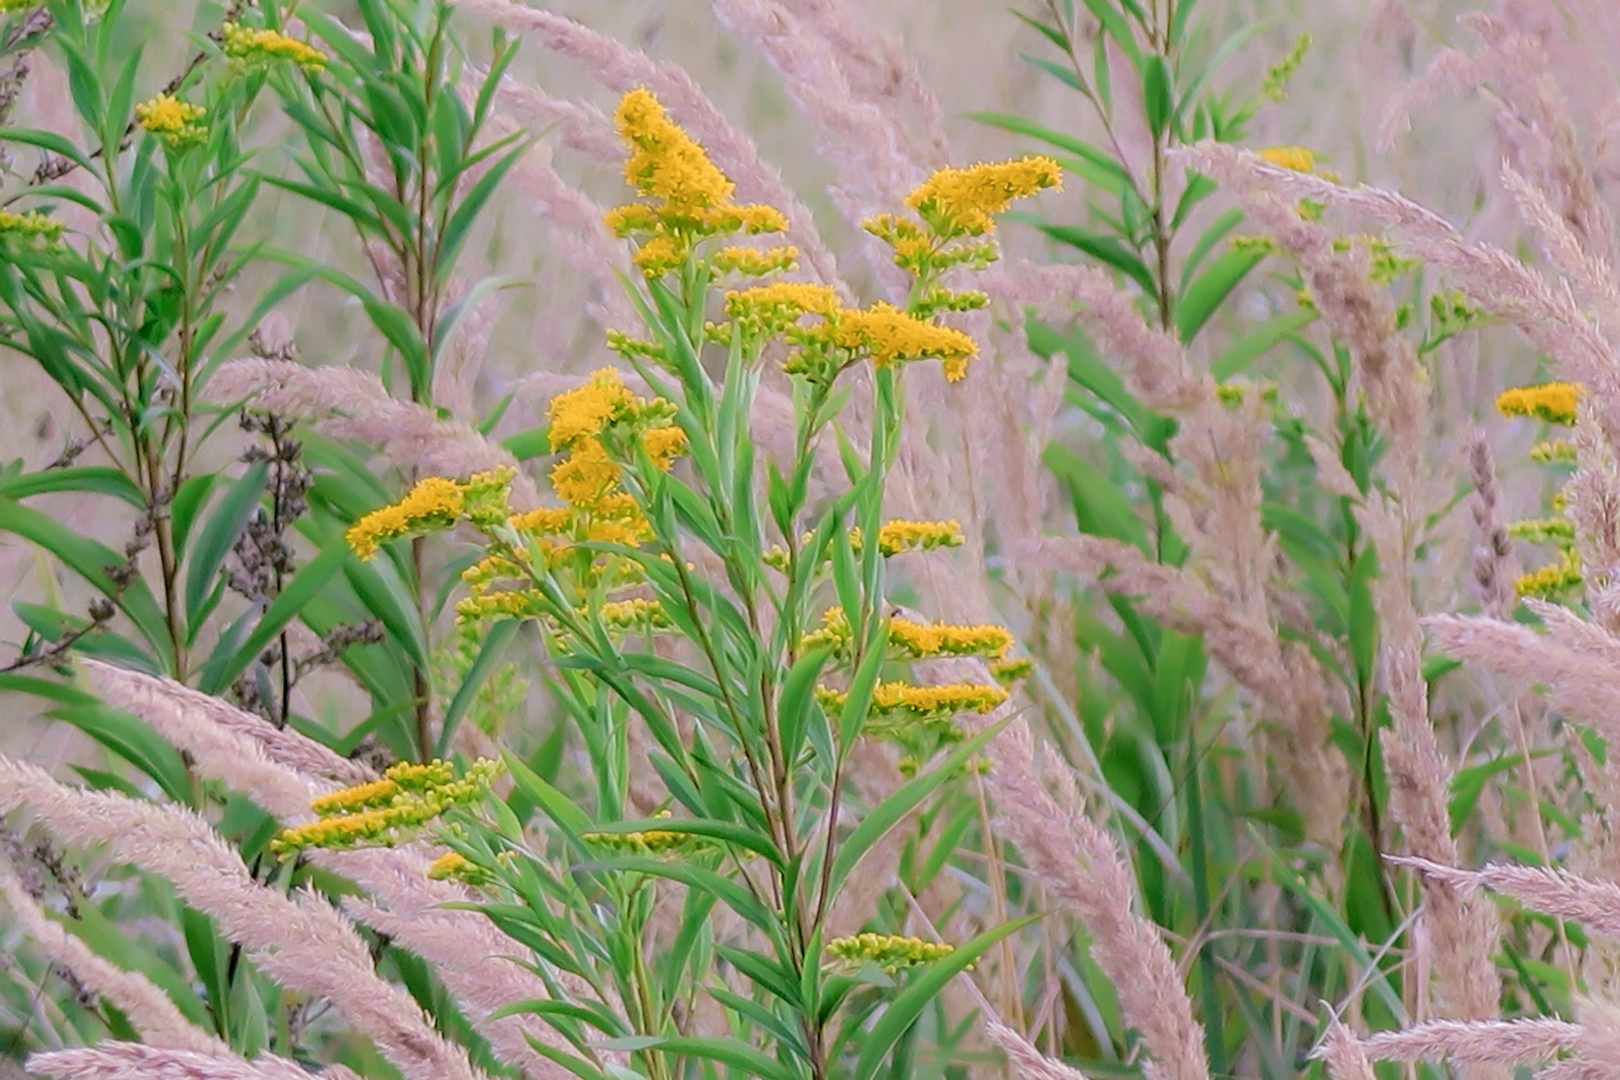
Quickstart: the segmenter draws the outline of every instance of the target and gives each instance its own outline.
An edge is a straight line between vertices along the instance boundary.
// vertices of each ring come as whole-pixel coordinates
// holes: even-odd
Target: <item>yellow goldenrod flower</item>
[[[984,714],[992,711],[1008,699],[1009,694],[1003,687],[964,683],[935,686],[920,686],[902,682],[880,682],[874,689],[871,708],[872,714],[905,713],[917,719],[939,719],[969,712]],[[816,687],[816,698],[828,712],[840,710],[848,700],[847,693],[824,687]]]
[[[472,883],[487,876],[482,870],[459,853],[451,850],[433,860],[428,866],[427,877],[432,880],[460,880]]]
[[[58,221],[39,211],[16,213],[0,210],[0,245],[9,244],[25,245],[41,248],[55,248],[60,245],[62,236],[66,229],[66,223]]]
[[[611,628],[624,629],[668,628],[672,625],[667,612],[659,601],[640,598],[626,600],[605,602],[597,613],[602,622]]]
[[[1518,578],[1515,583],[1516,592],[1521,597],[1535,597],[1555,601],[1584,584],[1584,578],[1578,558],[1572,550],[1565,553],[1564,558]]]
[[[974,339],[961,331],[927,322],[884,302],[877,302],[871,308],[841,313],[834,326],[833,335],[836,344],[846,349],[868,351],[877,368],[938,357],[942,361],[947,381],[958,381],[965,376],[968,358],[978,353]]]
[[[940,960],[954,953],[955,947],[949,944],[929,942],[919,938],[871,933],[863,933],[852,937],[835,938],[827,943],[827,953],[846,964],[857,965],[869,962],[890,973],[909,967],[918,966]]]
[[[708,845],[704,838],[691,834],[668,830],[658,829],[623,833],[591,831],[581,834],[581,840],[596,847],[626,854],[666,854],[678,852],[690,853]],[[653,815],[655,819],[672,819],[672,813],[666,810]]]
[[[549,441],[553,451],[567,449],[586,439],[596,437],[614,420],[624,417],[636,403],[635,395],[624,386],[620,372],[611,368],[602,368],[593,373],[585,384],[575,390],[560,394],[553,398],[548,407],[550,423]]]
[[[373,559],[383,543],[444,529],[454,525],[464,512],[466,492],[464,486],[448,478],[432,477],[420,480],[401,501],[368,514],[347,531],[349,545],[362,560]]]
[[[573,523],[574,513],[569,507],[561,508],[541,508],[514,515],[508,520],[511,527],[518,531],[539,535],[554,535],[568,530]]]
[[[1521,416],[1536,418],[1548,423],[1572,426],[1576,420],[1579,400],[1584,391],[1579,385],[1565,382],[1556,382],[1537,386],[1509,389],[1497,397],[1496,408],[1505,417]]]
[[[1572,441],[1558,439],[1539,442],[1531,448],[1529,455],[1532,460],[1542,464],[1575,464],[1577,459],[1576,446]]]
[[[685,431],[679,427],[670,426],[653,428],[646,433],[643,440],[643,446],[656,467],[664,471],[669,471],[673,466],[675,459],[685,453],[688,448],[688,439]]]
[[[462,778],[455,779],[453,766],[441,760],[425,764],[399,763],[386,771],[384,779],[322,797],[311,804],[314,811],[323,815],[313,822],[281,831],[270,843],[271,851],[280,854],[310,848],[348,848],[371,844],[390,846],[410,837],[413,832],[451,809],[471,802],[485,790],[501,768],[499,761],[479,760],[471,764]]]
[[[1000,683],[1005,686],[1022,680],[1030,676],[1033,672],[1033,661],[1026,657],[998,661],[990,665],[991,674]]]
[[[589,508],[617,489],[620,481],[620,470],[618,465],[610,459],[605,448],[598,441],[590,440],[574,448],[566,458],[553,467],[550,478],[557,496],[572,507]]]
[[[196,124],[208,112],[205,107],[184,102],[169,94],[160,94],[151,100],[136,106],[136,117],[140,127],[162,138],[172,146],[182,146],[200,142],[207,137],[209,128]]]
[[[956,626],[944,624],[926,625],[895,615],[889,621],[888,644],[908,659],[917,660],[951,656],[984,655],[996,660],[1003,659],[1013,643],[1013,635],[1004,628],[995,626]],[[832,607],[823,614],[821,628],[805,636],[800,647],[805,650],[829,646],[840,652],[847,651],[853,642],[853,632],[846,613],[841,607]]]
[[[1013,200],[1032,195],[1045,188],[1062,188],[1062,171],[1057,162],[1048,157],[1033,156],[995,164],[980,164],[964,169],[948,168],[940,170],[908,196],[906,203],[938,232],[946,236],[975,236],[993,232],[995,225],[992,216],[1005,212]]]
[[[752,277],[761,277],[793,269],[799,254],[798,249],[791,246],[762,249],[728,246],[718,250],[708,257],[709,265],[718,271]]]
[[[703,149],[669,118],[661,103],[647,89],[637,89],[624,96],[615,117],[621,136],[635,149],[625,166],[625,180],[644,195],[664,200],[673,210],[699,209],[721,205],[729,202],[734,186],[709,159]]]
[[[1552,543],[1568,546],[1575,542],[1575,525],[1568,517],[1554,517],[1552,518],[1520,520],[1508,524],[1508,534],[1514,538],[1534,543]]]
[[[310,810],[323,817],[335,814],[346,814],[385,806],[402,790],[399,784],[388,778],[340,790],[316,799],[311,803]]]
[[[896,520],[884,524],[880,529],[879,548],[884,556],[889,557],[911,550],[929,550],[961,546],[965,541],[961,531],[960,523],[954,520],[938,522]],[[860,542],[858,535],[852,533],[851,537],[858,551]]]
[[[323,71],[329,58],[325,53],[303,42],[269,29],[252,29],[229,21],[223,28],[223,50],[226,56],[246,67],[264,67],[279,60],[296,64],[312,75]]]
[[[660,278],[677,271],[684,263],[690,251],[690,246],[679,239],[669,235],[658,235],[649,239],[638,249],[632,260],[650,280]]]
[[[1269,164],[1282,168],[1311,174],[1315,168],[1315,155],[1311,150],[1298,146],[1283,146],[1258,150],[1259,156]]]

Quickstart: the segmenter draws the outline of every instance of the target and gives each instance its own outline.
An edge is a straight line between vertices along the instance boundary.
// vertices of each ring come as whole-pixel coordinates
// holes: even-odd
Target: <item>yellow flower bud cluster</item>
[[[878,683],[873,692],[871,711],[873,716],[900,713],[917,720],[939,720],[970,712],[984,714],[991,712],[1009,698],[1009,694],[1003,687],[964,683],[933,686],[922,686],[896,681]],[[819,685],[815,691],[817,699],[829,713],[841,710],[849,698],[846,692]]]
[[[632,150],[625,167],[625,180],[643,196],[657,201],[658,205],[634,204],[617,208],[606,216],[607,227],[620,237],[643,237],[634,260],[648,278],[660,278],[679,271],[695,253],[699,243],[708,238],[781,232],[788,226],[784,214],[770,206],[734,204],[731,199],[735,186],[711,160],[701,146],[674,122],[651,92],[638,88],[623,97],[615,118],[622,138]],[[718,270],[742,273],[769,273],[790,266],[798,254],[791,247],[760,252],[728,247],[712,266]]]
[[[270,29],[253,29],[234,22],[227,22],[223,28],[223,50],[226,56],[244,68],[261,69],[277,62],[291,62],[311,74],[323,72],[329,56],[306,43]]]
[[[889,973],[934,962],[949,956],[955,952],[955,947],[949,944],[929,942],[919,938],[871,933],[863,933],[850,937],[835,938],[827,943],[827,950],[830,955],[848,965],[855,966],[871,963]]]
[[[1575,464],[1577,460],[1576,446],[1572,441],[1559,439],[1542,441],[1534,445],[1529,452],[1531,460],[1541,464]]]
[[[959,521],[930,522],[897,520],[885,524],[880,528],[879,547],[884,557],[889,558],[910,552],[959,547],[965,542]],[[785,571],[788,559],[788,552],[778,544],[764,554],[765,565]],[[859,555],[863,544],[861,530],[857,527],[848,531],[853,551]],[[807,546],[814,538],[809,533],[803,535],[801,543]]]
[[[913,660],[981,655],[997,660],[1004,659],[1014,642],[1013,635],[1002,626],[959,626],[943,624],[926,625],[895,615],[888,622],[888,645],[902,658]],[[824,612],[820,629],[805,636],[800,646],[805,651],[830,646],[840,655],[847,655],[853,644],[853,631],[846,613],[841,607],[833,607]]]
[[[465,487],[456,481],[441,477],[427,477],[415,484],[403,499],[364,516],[346,534],[350,546],[363,561],[374,558],[382,544],[400,539],[423,535],[451,527],[462,517],[465,504]]]
[[[54,219],[39,211],[29,211],[18,213],[0,210],[0,249],[10,246],[49,249],[59,248],[67,224]]]
[[[1516,388],[1505,391],[1496,400],[1496,408],[1505,417],[1528,417],[1563,426],[1573,426],[1576,420],[1578,404],[1584,390],[1579,385],[1565,382],[1556,382],[1536,386]]]
[[[1558,561],[1521,576],[1515,582],[1516,593],[1521,597],[1533,597],[1550,600],[1560,600],[1583,585],[1584,579],[1579,558],[1572,548]]]
[[[209,129],[196,123],[206,115],[207,109],[203,106],[187,103],[169,94],[165,93],[136,106],[136,119],[141,128],[161,138],[174,148],[200,143],[207,137]]]
[[[634,855],[639,854],[661,855],[672,854],[693,854],[709,846],[705,838],[674,830],[654,829],[634,832],[612,832],[592,831],[581,834],[581,840],[594,847],[620,854]],[[655,819],[672,819],[672,812],[665,810],[654,815]]]
[[[387,770],[382,779],[320,797],[310,807],[319,816],[315,821],[281,831],[270,843],[271,850],[280,855],[312,848],[340,849],[361,846],[392,846],[414,837],[419,829],[450,810],[473,802],[484,792],[502,767],[498,761],[476,760],[458,780],[450,763],[439,761],[426,764],[400,763]]]

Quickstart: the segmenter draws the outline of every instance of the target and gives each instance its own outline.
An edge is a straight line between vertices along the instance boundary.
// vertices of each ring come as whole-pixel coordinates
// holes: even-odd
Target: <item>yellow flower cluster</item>
[[[1565,382],[1556,382],[1536,386],[1511,389],[1502,393],[1496,400],[1496,407],[1503,416],[1510,417],[1518,416],[1534,418],[1548,423],[1571,426],[1575,423],[1579,400],[1584,391],[1579,385]]]
[[[880,682],[874,689],[871,708],[872,715],[903,713],[920,720],[942,719],[968,712],[983,714],[989,713],[1006,701],[1010,695],[1003,687],[964,683],[935,686],[922,686],[901,682]],[[848,693],[823,686],[816,688],[816,698],[828,712],[840,711],[848,699]]]
[[[501,769],[499,762],[481,759],[469,766],[465,775],[457,780],[449,763],[437,761],[424,765],[401,763],[388,769],[383,779],[321,797],[311,804],[311,810],[319,815],[315,821],[281,831],[270,843],[271,850],[279,855],[311,848],[349,848],[365,845],[392,846],[414,835],[415,831],[453,808],[471,803],[483,793]]]
[[[890,557],[909,551],[959,547],[965,542],[959,522],[953,520],[937,522],[895,520],[880,526],[879,548],[884,556]],[[861,539],[857,530],[850,536],[856,551],[861,549]]]
[[[187,103],[169,94],[165,93],[135,107],[137,123],[145,130],[164,139],[169,145],[178,147],[202,142],[208,135],[208,128],[197,123],[206,115],[207,109],[203,106]]]
[[[623,630],[666,629],[672,626],[667,612],[659,601],[642,598],[635,598],[627,600],[603,602],[597,613],[603,624],[610,628]]]
[[[588,832],[581,834],[581,840],[591,845],[606,850],[626,854],[652,854],[691,853],[708,845],[704,838],[688,833],[662,829],[623,833],[607,832]],[[666,810],[653,815],[658,819],[672,819],[672,813]]]
[[[1005,212],[1014,200],[1030,196],[1046,188],[1062,188],[1062,171],[1056,160],[1041,156],[1031,156],[1018,160],[995,164],[983,163],[964,169],[948,168],[940,170],[910,194],[906,201],[940,237],[979,236],[994,232],[993,216]]]
[[[827,943],[827,952],[845,964],[858,965],[869,962],[890,973],[906,968],[927,964],[944,958],[955,952],[955,947],[949,944],[929,942],[919,938],[871,933],[864,933],[851,937],[835,938]]]
[[[977,345],[969,335],[958,330],[933,324],[883,302],[879,302],[867,309],[844,313],[834,323],[833,338],[840,347],[869,355],[877,368],[926,359],[941,359],[947,381],[959,381],[966,376],[968,359],[977,353]]]
[[[1534,445],[1529,452],[1530,459],[1541,464],[1575,464],[1577,460],[1576,445],[1568,440],[1556,439],[1541,442]]]
[[[1566,517],[1553,517],[1551,518],[1522,520],[1509,523],[1508,532],[1513,538],[1535,543],[1552,543],[1566,546],[1575,543],[1575,530],[1574,523]]]
[[[660,102],[647,89],[637,89],[624,96],[615,117],[621,136],[631,150],[624,172],[626,181],[642,195],[662,205],[629,205],[614,209],[605,217],[608,228],[620,237],[644,236],[634,260],[648,278],[658,278],[679,270],[692,255],[701,239],[718,236],[782,232],[787,226],[785,215],[770,206],[734,204],[731,200],[735,185],[715,166],[701,146],[671,120]],[[762,253],[729,248],[717,268],[749,273],[761,267],[786,268],[798,255],[793,248],[780,248]]]
[[[58,221],[39,211],[29,211],[18,213],[0,210],[0,245],[12,244],[46,248],[58,247],[67,226],[64,222]]]
[[[917,660],[951,656],[983,655],[998,661],[1003,660],[1014,643],[1013,635],[1003,627],[985,625],[979,626],[925,625],[896,615],[889,620],[888,639],[890,647],[908,659]],[[832,607],[823,614],[821,628],[805,636],[800,646],[806,651],[823,647],[831,647],[841,654],[848,652],[853,643],[853,629],[842,607]]]
[[[897,520],[880,526],[879,551],[887,558],[915,551],[960,547],[965,541],[958,521],[932,522]],[[765,564],[779,570],[786,570],[789,553],[779,545],[775,545],[763,556]],[[855,553],[860,553],[863,545],[861,530],[857,527],[850,530],[848,535]],[[801,542],[807,546],[813,539],[813,535],[805,533]]]
[[[1304,173],[1314,172],[1316,159],[1313,151],[1299,146],[1282,146],[1258,150],[1258,155],[1270,165]]]
[[[346,536],[351,547],[360,558],[368,561],[376,556],[382,544],[449,528],[459,520],[465,508],[466,487],[450,478],[428,477],[418,482],[402,500],[366,515],[347,531]]]
[[[1558,600],[1585,583],[1580,562],[1575,550],[1568,550],[1558,562],[1549,564],[1518,578],[1515,584],[1517,594],[1521,597],[1536,597],[1549,600]]]
[[[223,28],[223,50],[225,55],[244,67],[264,67],[279,61],[292,62],[311,74],[318,74],[323,71],[330,57],[306,43],[269,29],[253,29],[228,21]]]

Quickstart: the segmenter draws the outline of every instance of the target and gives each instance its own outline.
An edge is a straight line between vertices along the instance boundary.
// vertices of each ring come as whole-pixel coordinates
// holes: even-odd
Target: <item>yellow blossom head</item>
[[[464,510],[466,489],[455,481],[440,477],[430,477],[418,482],[400,502],[368,514],[348,530],[347,538],[351,547],[362,560],[374,558],[383,543],[449,528],[460,518]]]
[[[1013,161],[992,164],[982,163],[965,169],[947,168],[937,172],[908,196],[906,204],[917,212],[941,236],[977,236],[994,232],[993,216],[1005,212],[1014,200],[1032,195],[1045,188],[1061,188],[1063,171],[1055,160],[1042,156],[1031,156]]]
[[[1522,416],[1539,419],[1548,423],[1572,426],[1576,420],[1578,403],[1584,391],[1577,383],[1556,382],[1536,386],[1511,389],[1502,393],[1496,400],[1497,410],[1506,417]]]
[[[1269,164],[1282,168],[1310,174],[1315,168],[1315,155],[1311,150],[1298,146],[1283,146],[1262,149],[1258,153],[1261,158]]]
[[[650,91],[643,88],[629,92],[622,100],[615,117],[621,135],[633,151],[625,167],[625,180],[645,196],[663,200],[672,211],[694,210],[728,203],[735,187],[710,160],[704,150],[670,119],[662,105]]]
[[[207,137],[208,128],[196,123],[208,113],[206,107],[187,103],[169,94],[165,93],[136,106],[136,116],[139,126],[165,140],[169,145],[177,147],[199,143]]]
[[[323,71],[329,58],[325,53],[303,42],[273,30],[248,28],[234,22],[227,22],[223,28],[223,52],[239,65],[248,68],[263,68],[277,62],[289,62],[297,65],[310,74],[317,74]]]

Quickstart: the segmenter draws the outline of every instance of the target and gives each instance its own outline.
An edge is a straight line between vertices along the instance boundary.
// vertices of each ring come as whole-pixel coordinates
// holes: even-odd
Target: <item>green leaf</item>
[[[22,499],[36,495],[63,492],[77,492],[110,495],[138,508],[145,508],[145,497],[139,488],[119,470],[107,467],[93,466],[42,470],[0,480],[0,497]]]
[[[508,751],[503,753],[503,760],[518,789],[540,808],[576,842],[580,834],[590,831],[593,827],[590,817],[565,796],[531,769],[520,759]]]
[[[1265,257],[1264,253],[1256,251],[1231,251],[1217,258],[1205,273],[1192,282],[1183,292],[1176,313],[1177,330],[1182,342],[1189,345],[1219,307],[1249,272]]]
[[[434,756],[442,758],[447,755],[454,731],[471,707],[484,683],[495,668],[506,646],[522,627],[516,619],[496,623],[490,630],[477,657],[454,696],[446,712]]]
[[[1168,62],[1163,55],[1157,53],[1147,56],[1142,72],[1144,99],[1144,105],[1151,132],[1156,140],[1164,135],[1173,111],[1173,99],[1172,78]]]
[[[1020,115],[994,112],[975,112],[966,114],[966,118],[1007,131],[1028,136],[1078,156],[1091,166],[1102,171],[1122,186],[1132,184],[1131,176],[1113,157],[1087,141],[1046,127]]]
[[[953,978],[964,971],[996,943],[1038,920],[1042,916],[1030,915],[993,929],[958,947],[947,956],[930,964],[891,1001],[878,1022],[862,1039],[861,1053],[852,1075],[855,1080],[873,1080],[885,1057],[922,1013],[939,995]]]
[[[1153,274],[1139,256],[1114,237],[1073,226],[1043,224],[1039,226],[1041,232],[1060,242],[1071,246],[1127,275],[1150,296],[1158,296],[1158,289]]]
[[[871,811],[839,846],[828,881],[830,895],[837,895],[845,881],[869,850],[905,817],[949,780],[958,775],[961,768],[999,733],[1008,721],[1004,720],[985,729],[959,746],[935,769],[910,780]]]
[[[660,1039],[656,1045],[663,1051],[720,1062],[741,1070],[744,1075],[766,1080],[801,1080],[799,1073],[755,1048],[736,1040],[729,1039],[690,1036]]]
[[[1249,332],[1227,347],[1211,365],[1211,373],[1219,381],[1224,381],[1242,372],[1256,359],[1279,343],[1302,330],[1319,318],[1315,311],[1302,308],[1275,316]]]
[[[154,652],[163,671],[173,667],[173,647],[164,617],[149,589],[143,581],[136,579],[120,592],[107,576],[107,569],[124,563],[123,558],[108,547],[68,529],[50,516],[9,499],[0,498],[0,530],[12,532],[50,552],[99,591],[111,598],[130,618]]]
[[[188,623],[187,644],[194,643],[206,619],[205,605],[213,593],[226,558],[258,508],[268,479],[268,462],[261,461],[252,466],[224,495],[187,556],[187,577],[185,587],[185,601]]]
[[[182,805],[192,805],[191,779],[177,752],[145,722],[129,714],[98,703],[63,706],[52,710],[47,715],[71,724],[114,753],[128,761],[156,782],[168,798]]]

